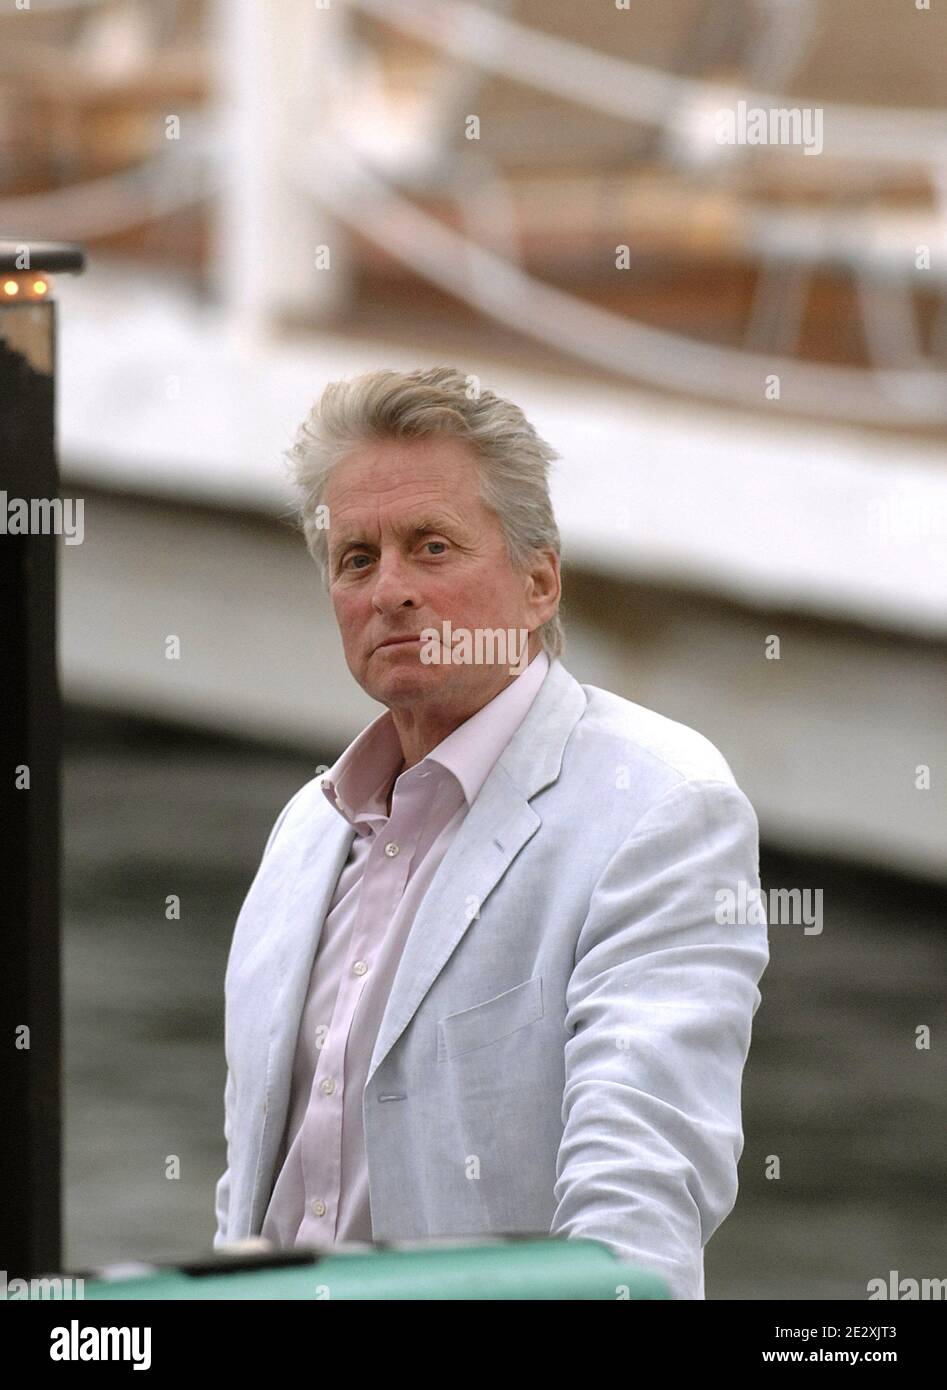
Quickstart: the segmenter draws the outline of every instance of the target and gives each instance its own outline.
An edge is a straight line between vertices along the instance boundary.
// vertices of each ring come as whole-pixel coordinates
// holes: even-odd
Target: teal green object
[[[114,1279],[85,1279],[82,1301],[147,1300],[571,1300],[658,1300],[672,1297],[663,1278],[621,1262],[608,1247],[594,1240],[550,1238],[469,1245],[439,1244],[326,1254],[293,1252],[289,1261],[278,1255],[230,1256],[220,1253],[201,1266],[155,1267],[153,1272]]]

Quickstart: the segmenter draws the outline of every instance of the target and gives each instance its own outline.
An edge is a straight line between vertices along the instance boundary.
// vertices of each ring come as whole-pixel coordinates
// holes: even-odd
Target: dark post
[[[0,241],[0,711],[0,870],[2,885],[0,916],[0,1077],[3,1123],[0,1144],[0,1265],[11,1279],[58,1271],[61,1260],[61,1040],[59,888],[60,832],[60,702],[57,671],[56,610],[56,547],[60,542],[49,523],[53,509],[32,504],[60,496],[54,434],[55,314],[48,277],[51,272],[82,270],[81,248],[24,241]]]

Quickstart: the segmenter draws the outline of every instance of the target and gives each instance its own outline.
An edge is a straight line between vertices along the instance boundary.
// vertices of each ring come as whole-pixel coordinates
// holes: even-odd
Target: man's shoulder
[[[683,781],[709,781],[735,784],[733,772],[722,753],[708,737],[689,725],[616,693],[590,684],[582,684],[588,705],[573,732],[573,742],[578,761],[592,760],[616,766],[616,775],[647,784],[657,796]]]
[[[672,828],[674,836],[682,845],[687,838],[717,834],[754,836],[759,832],[754,807],[738,783],[724,755],[708,737],[691,726],[647,706],[591,684],[582,684],[586,705],[565,745],[560,775],[554,786],[547,789],[548,803],[540,812],[551,830],[591,845],[591,859],[607,861],[629,836]]]

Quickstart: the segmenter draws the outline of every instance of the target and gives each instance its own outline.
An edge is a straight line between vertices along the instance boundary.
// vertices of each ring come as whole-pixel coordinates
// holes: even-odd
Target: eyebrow
[[[451,533],[457,530],[456,523],[444,517],[439,518],[435,516],[420,521],[413,525],[406,534],[413,540],[431,531]],[[356,535],[352,534],[344,537],[333,545],[331,553],[334,558],[338,558],[350,548],[355,547],[370,549],[376,548],[372,543]]]

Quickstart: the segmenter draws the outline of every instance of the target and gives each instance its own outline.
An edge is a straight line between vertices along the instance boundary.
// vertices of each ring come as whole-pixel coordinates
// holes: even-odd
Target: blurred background
[[[214,1186],[223,1168],[223,979],[233,922],[281,805],[380,711],[348,676],[329,603],[295,526],[282,452],[327,381],[372,368],[454,363],[515,400],[562,455],[552,485],[563,541],[565,665],[575,675],[698,728],[721,748],[761,819],[763,887],[822,890],[823,930],[771,924],[771,956],[744,1081],[744,1149],[737,1206],[706,1250],[708,1298],[864,1298],[870,1277],[946,1275],[947,1071],[944,1064],[947,874],[947,153],[946,7],[896,0],[706,0],[462,3],[451,0],[35,0],[0,15],[0,235],[81,241],[90,261],[83,277],[59,280],[58,435],[64,495],[85,499],[85,543],[59,547],[61,681],[68,714],[65,777],[65,1265],[194,1256],[211,1246]],[[718,112],[817,111],[821,142],[720,143]],[[166,1155],[181,1157],[181,1178],[165,1178]],[[181,920],[165,919],[169,894],[181,897]],[[165,659],[168,635],[181,638],[181,660]]]

